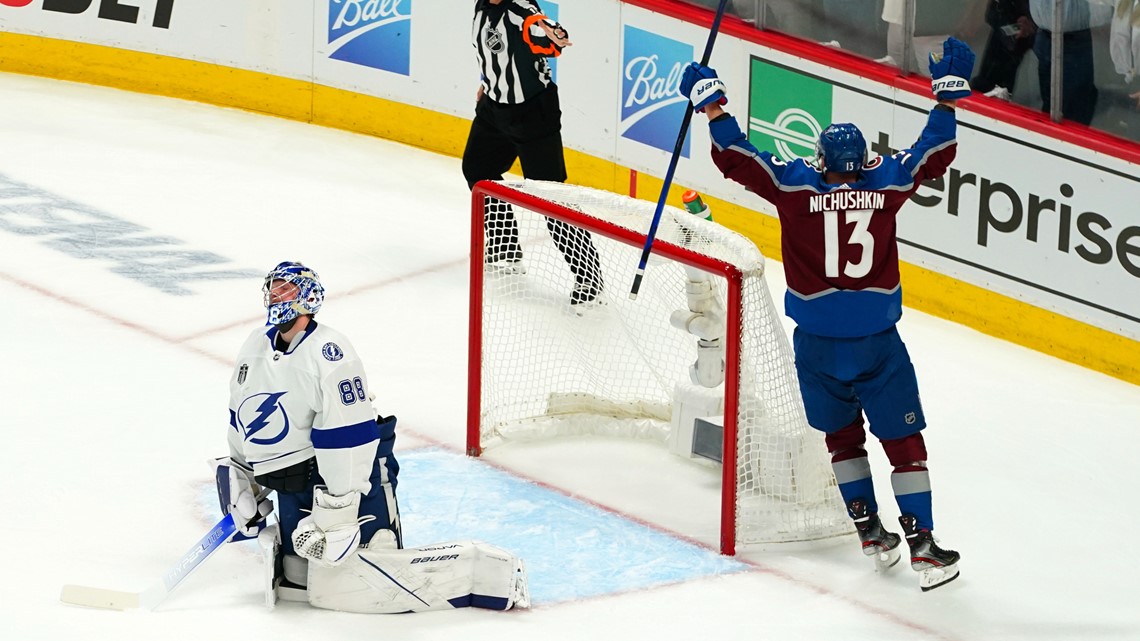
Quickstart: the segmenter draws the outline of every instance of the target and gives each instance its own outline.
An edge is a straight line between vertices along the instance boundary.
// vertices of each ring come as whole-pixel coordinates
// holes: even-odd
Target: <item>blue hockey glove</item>
[[[708,106],[714,103],[723,105],[727,103],[726,88],[723,82],[717,76],[715,70],[694,62],[684,69],[680,84],[680,90],[682,94],[688,96],[696,112],[701,112]]]
[[[936,98],[940,100],[956,100],[964,98],[971,94],[969,83],[975,60],[975,55],[967,44],[955,38],[951,37],[944,42],[942,54],[930,53],[929,68],[932,78],[932,90]]]

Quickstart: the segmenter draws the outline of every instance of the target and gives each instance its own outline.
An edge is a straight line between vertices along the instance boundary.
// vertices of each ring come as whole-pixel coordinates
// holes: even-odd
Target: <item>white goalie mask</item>
[[[324,289],[316,272],[298,262],[287,261],[279,264],[266,275],[263,285],[263,303],[267,310],[268,324],[277,325],[288,323],[301,315],[315,315],[323,303]],[[284,300],[273,300],[281,296],[286,287],[296,289],[296,293]]]

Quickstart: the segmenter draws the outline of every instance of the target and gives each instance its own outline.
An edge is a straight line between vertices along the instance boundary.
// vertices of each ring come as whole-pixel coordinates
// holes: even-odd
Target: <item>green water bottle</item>
[[[712,221],[711,211],[701,198],[699,193],[695,190],[688,190],[682,194],[682,200],[686,209],[691,213],[707,220]]]

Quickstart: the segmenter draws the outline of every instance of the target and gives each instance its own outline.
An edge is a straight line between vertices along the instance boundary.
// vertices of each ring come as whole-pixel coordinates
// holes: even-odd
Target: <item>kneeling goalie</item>
[[[273,606],[278,599],[304,601],[321,608],[362,613],[393,613],[473,606],[500,610],[529,606],[525,569],[521,559],[498,547],[473,541],[443,543],[416,549],[403,549],[395,490],[399,466],[393,455],[396,417],[375,418],[364,369],[353,347],[342,334],[314,320],[325,294],[316,272],[297,262],[282,262],[266,275],[263,288],[264,303],[268,311],[268,327],[257,328],[242,346],[231,381],[229,457],[217,461],[218,491],[224,513],[232,513],[240,531],[235,540],[257,538],[267,556],[267,604]],[[278,524],[263,525],[274,506],[266,497],[269,489],[277,492]]]

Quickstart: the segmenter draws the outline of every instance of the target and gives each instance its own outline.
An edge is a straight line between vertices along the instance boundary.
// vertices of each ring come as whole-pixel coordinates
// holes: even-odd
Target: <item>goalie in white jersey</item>
[[[359,612],[401,612],[473,606],[501,609],[529,606],[523,562],[502,549],[479,542],[452,542],[404,551],[395,491],[399,466],[393,455],[396,417],[378,418],[371,404],[367,377],[356,352],[344,335],[314,320],[325,295],[317,273],[298,262],[282,262],[266,275],[263,291],[269,326],[256,329],[242,346],[230,384],[229,458],[219,461],[217,480],[223,510],[234,514],[240,535],[236,539],[257,537],[267,555],[267,602],[271,607],[277,599],[306,600],[318,607]],[[264,490],[277,492],[277,523],[266,528],[263,523],[273,508]]]

